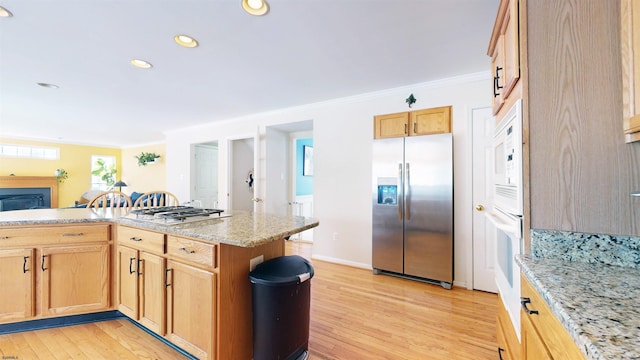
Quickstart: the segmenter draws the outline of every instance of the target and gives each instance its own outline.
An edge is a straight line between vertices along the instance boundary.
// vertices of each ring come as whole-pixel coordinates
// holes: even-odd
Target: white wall
[[[189,149],[191,143],[219,140],[220,195],[227,193],[228,139],[256,135],[258,129],[263,136],[266,126],[313,119],[314,157],[314,214],[321,224],[315,229],[313,254],[315,258],[369,268],[371,267],[371,150],[373,138],[373,116],[410,110],[404,100],[412,93],[418,101],[411,108],[418,109],[453,105],[455,228],[455,285],[467,287],[471,257],[472,212],[471,181],[471,143],[470,108],[490,105],[490,74],[478,73],[434,82],[418,84],[319,103],[217,122],[204,126],[179,130],[167,133],[167,188],[181,198],[189,198]],[[224,196],[220,196],[220,206],[224,208],[228,205]]]

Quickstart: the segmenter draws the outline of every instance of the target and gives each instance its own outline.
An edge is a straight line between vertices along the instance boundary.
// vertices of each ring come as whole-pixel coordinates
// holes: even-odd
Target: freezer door
[[[372,233],[373,237],[372,264],[374,269],[385,270],[399,273],[403,273],[403,198],[402,194],[403,154],[404,138],[376,139],[373,144],[372,189],[372,209],[373,221]]]
[[[405,141],[405,224],[404,269],[405,274],[449,283],[453,282],[453,151],[451,134],[408,137]]]

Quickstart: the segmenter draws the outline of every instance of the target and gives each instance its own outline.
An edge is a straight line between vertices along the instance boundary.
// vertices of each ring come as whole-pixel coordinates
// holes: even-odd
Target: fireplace
[[[57,195],[58,184],[55,177],[37,177],[15,176],[2,176],[0,179],[0,211],[4,211],[29,209],[53,208],[57,207]]]

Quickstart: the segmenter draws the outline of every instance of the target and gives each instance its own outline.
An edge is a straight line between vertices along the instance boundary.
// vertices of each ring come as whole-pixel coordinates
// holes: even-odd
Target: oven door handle
[[[490,212],[484,213],[488,219],[499,229],[510,234],[514,234],[518,238],[522,238],[521,221],[519,218],[515,218],[511,219],[505,215],[498,213]]]

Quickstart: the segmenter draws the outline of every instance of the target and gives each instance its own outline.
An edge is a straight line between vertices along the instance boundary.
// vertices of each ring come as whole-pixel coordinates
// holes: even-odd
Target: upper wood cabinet
[[[493,91],[493,115],[497,114],[520,78],[520,58],[519,53],[520,49],[519,28],[519,5],[518,0],[501,0],[496,20],[494,24],[491,40],[489,45],[488,54],[492,59]]]
[[[374,139],[424,135],[444,133],[451,133],[451,106],[442,107],[413,111],[374,116]]]
[[[621,0],[621,42],[622,76],[623,112],[623,128],[626,143],[640,140],[640,2],[632,0]]]

